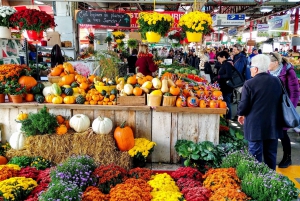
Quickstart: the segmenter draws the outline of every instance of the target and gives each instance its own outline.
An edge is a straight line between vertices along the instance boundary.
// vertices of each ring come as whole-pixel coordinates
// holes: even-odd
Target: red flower
[[[201,172],[195,168],[189,167],[181,167],[179,168],[171,174],[172,178],[175,180],[177,180],[181,178],[189,178],[194,179],[200,181],[202,181],[202,176],[203,176]]]

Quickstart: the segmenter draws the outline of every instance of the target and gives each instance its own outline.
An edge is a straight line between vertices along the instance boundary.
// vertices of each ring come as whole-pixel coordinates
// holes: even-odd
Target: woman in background
[[[143,74],[144,75],[151,75],[152,77],[152,73],[153,73],[158,70],[158,68],[156,64],[154,63],[153,59],[153,55],[150,53],[149,52],[148,46],[145,44],[141,44],[139,47],[139,52],[137,58],[138,58],[135,64],[136,68],[137,68],[137,72],[139,72]]]
[[[285,87],[289,97],[295,107],[297,107],[297,105],[299,98],[299,88],[298,79],[295,72],[294,67],[283,58],[282,57],[279,53],[273,52],[274,53],[270,53],[270,58],[271,62],[268,69],[270,74],[277,77],[281,80],[284,87]],[[281,142],[283,149],[283,153],[284,153],[283,157],[281,161],[278,165],[279,168],[286,168],[290,165],[292,164],[291,157],[291,146],[290,139],[287,133],[288,128],[283,128],[283,138],[281,138]]]

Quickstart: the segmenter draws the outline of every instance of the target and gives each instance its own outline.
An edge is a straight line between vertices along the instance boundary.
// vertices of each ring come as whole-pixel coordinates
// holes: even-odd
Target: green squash
[[[41,95],[37,97],[36,100],[38,103],[44,103],[45,99],[45,97]]]
[[[37,85],[31,88],[31,92],[34,94],[40,94],[42,91]]]
[[[72,87],[70,88],[74,88],[79,87],[79,84],[76,82],[72,82],[70,86]]]
[[[40,87],[41,92],[45,87],[45,86],[42,82],[38,82],[38,84],[36,85],[39,89]]]
[[[76,98],[76,104],[84,104],[85,100],[86,100],[85,97],[81,96],[83,95],[78,95]]]
[[[106,90],[103,90],[99,93],[103,96],[105,96],[107,94]]]
[[[53,83],[51,86],[52,91],[54,95],[60,96],[62,92],[61,88],[57,83]]]
[[[117,89],[112,89],[110,92],[110,94],[115,95],[117,95],[118,92]]]
[[[64,92],[67,96],[72,96],[74,91],[73,90],[72,88],[66,88],[65,87]]]

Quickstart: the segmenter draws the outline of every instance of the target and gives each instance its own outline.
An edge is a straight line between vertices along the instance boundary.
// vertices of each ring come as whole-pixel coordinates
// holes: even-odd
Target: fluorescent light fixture
[[[163,5],[156,5],[154,10],[158,12],[166,11],[165,10],[165,6]]]
[[[273,6],[261,6],[260,8],[260,12],[269,12],[273,10]]]
[[[299,0],[288,0],[288,2],[299,2]]]
[[[41,4],[39,5],[45,4],[43,2],[39,1],[34,1],[35,4]]]
[[[245,16],[246,21],[247,20],[251,18],[249,16]]]

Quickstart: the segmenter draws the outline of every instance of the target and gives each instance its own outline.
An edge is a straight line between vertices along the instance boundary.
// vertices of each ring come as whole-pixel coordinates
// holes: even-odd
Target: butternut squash
[[[169,92],[168,83],[168,78],[165,77],[162,81],[162,85],[161,89],[162,93],[166,93]]]

